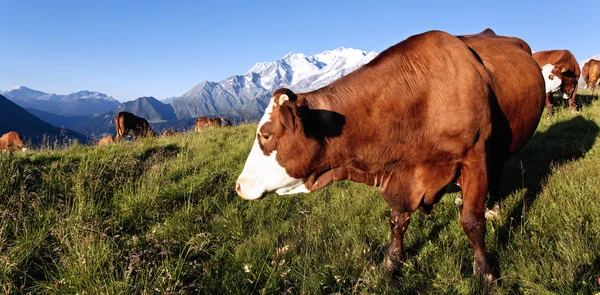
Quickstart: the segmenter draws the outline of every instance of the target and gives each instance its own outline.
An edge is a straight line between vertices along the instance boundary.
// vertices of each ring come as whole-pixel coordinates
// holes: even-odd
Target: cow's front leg
[[[575,94],[573,94],[568,100],[569,108],[571,112],[577,112],[577,107],[575,101]]]
[[[404,232],[405,234],[409,224],[410,214],[411,213],[392,208],[392,213],[390,219],[391,241],[389,248],[384,259],[384,264],[388,271],[394,271],[401,260]]]
[[[547,92],[545,100],[545,104],[547,109],[547,117],[552,117],[553,113],[553,104],[552,104],[550,99],[551,95],[552,94],[548,93]]]

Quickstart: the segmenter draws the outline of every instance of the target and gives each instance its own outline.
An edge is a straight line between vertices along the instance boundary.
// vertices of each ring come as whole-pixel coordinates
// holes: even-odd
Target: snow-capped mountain
[[[178,97],[174,96],[172,97],[170,97],[160,100],[162,103],[168,104],[174,100],[174,99]]]
[[[203,81],[181,96],[172,100],[171,103],[179,119],[185,119],[202,116],[225,116],[236,121],[255,120],[259,118],[268,102],[273,91],[281,87],[287,87],[297,92],[304,92],[314,90],[327,85],[373,59],[378,54],[374,52],[367,52],[355,49],[341,47],[337,49],[310,56],[299,53],[289,53],[278,61],[257,63],[243,75],[236,75],[218,82]]]
[[[4,92],[3,95],[24,108],[32,108],[51,113],[64,116],[78,116],[83,115],[104,113],[113,109],[121,104],[112,97],[102,93],[91,91],[80,91],[66,95],[62,95],[51,93],[47,93],[21,86]]]

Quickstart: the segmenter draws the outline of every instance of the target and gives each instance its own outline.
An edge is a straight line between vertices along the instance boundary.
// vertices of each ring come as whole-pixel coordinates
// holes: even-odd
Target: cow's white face
[[[553,68],[554,70],[554,65],[550,64],[547,64],[542,67],[542,73],[544,78],[546,90],[546,93],[554,93],[560,91],[560,88],[562,81],[559,77],[552,73]]]
[[[256,138],[243,170],[238,179],[236,185],[236,192],[244,199],[249,200],[258,199],[264,194],[270,192],[274,192],[280,195],[305,192],[309,192],[304,183],[304,179],[292,177],[287,173],[285,168],[278,162],[277,158],[278,152],[277,147],[279,138],[275,138],[274,128],[284,128],[281,126],[275,126],[281,122],[272,122],[272,116],[274,109],[279,107],[284,102],[290,98],[284,94],[272,99],[258,125]]]

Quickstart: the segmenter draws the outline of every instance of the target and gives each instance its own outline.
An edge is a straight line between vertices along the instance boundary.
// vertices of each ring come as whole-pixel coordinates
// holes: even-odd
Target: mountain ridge
[[[257,120],[262,114],[270,98],[270,94],[277,88],[286,87],[298,92],[304,92],[313,90],[323,87],[344,76],[373,59],[378,53],[349,48],[341,47],[310,56],[300,53],[290,52],[280,59],[270,62],[259,62],[252,66],[245,74],[232,76],[219,82],[207,81],[201,81],[184,94],[174,99],[170,102],[179,120],[205,116],[223,116],[235,121]]]
[[[2,92],[4,96],[24,108],[31,108],[50,113],[63,116],[77,116],[103,113],[113,109],[122,104],[112,97],[100,92],[84,90],[65,95],[44,92],[23,86],[20,86],[7,91]]]
[[[2,95],[0,95],[0,135],[10,131],[16,131],[23,137],[24,141],[33,143],[35,145],[45,142],[52,144],[56,138],[59,142],[68,139],[76,139],[83,143],[87,141],[86,137],[71,130],[58,128],[42,120]]]

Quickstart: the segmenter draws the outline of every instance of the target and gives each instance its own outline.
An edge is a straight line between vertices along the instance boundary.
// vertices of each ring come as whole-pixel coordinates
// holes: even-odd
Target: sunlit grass
[[[215,129],[163,138],[153,138],[101,147],[74,146],[0,156],[0,293],[86,294],[176,294],[185,293],[220,294],[338,293],[347,294],[480,294],[482,285],[472,277],[472,249],[460,225],[460,213],[454,204],[454,194],[445,195],[434,213],[428,217],[415,212],[404,241],[408,256],[399,272],[389,275],[381,263],[389,240],[389,209],[375,188],[348,182],[337,183],[313,194],[288,196],[269,195],[259,201],[242,201],[232,189],[253,141],[255,124],[231,128]],[[600,291],[596,280],[600,275],[600,146],[598,139],[600,119],[600,102],[591,101],[576,115],[563,108],[556,108],[554,117],[542,120],[537,133],[525,150],[506,165],[500,221],[488,222],[486,239],[489,254],[498,275],[497,287],[484,292],[503,294],[593,294]]]

